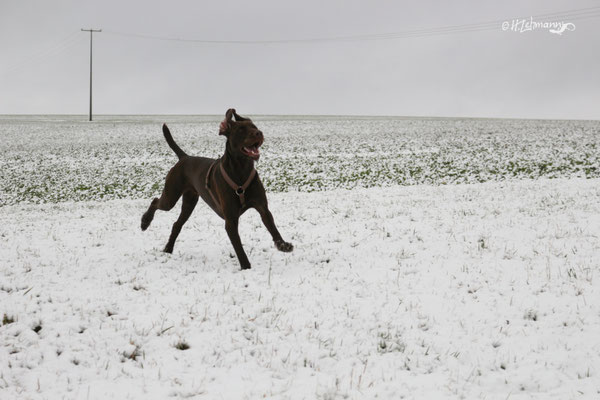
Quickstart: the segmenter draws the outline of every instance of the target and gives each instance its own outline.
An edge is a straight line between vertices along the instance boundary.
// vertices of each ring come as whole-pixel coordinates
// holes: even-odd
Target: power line
[[[477,23],[465,24],[428,28],[413,29],[404,31],[383,33],[295,39],[249,40],[220,40],[198,39],[171,37],[112,31],[103,32],[113,35],[153,40],[202,44],[249,45],[272,44],[301,44],[370,41],[407,39],[463,33],[467,33],[498,29],[503,22],[523,18],[507,18]],[[73,48],[81,43],[81,37],[77,35],[78,31],[74,31],[50,45],[46,48],[4,68],[2,74],[9,74],[35,63],[39,63]],[[600,17],[600,6],[582,8],[534,15],[530,17],[534,19],[544,19],[553,18],[567,20],[581,20]]]
[[[507,18],[505,19],[489,21],[479,23],[445,26],[441,27],[416,29],[397,32],[342,36],[290,39],[246,40],[220,40],[183,38],[114,31],[107,30],[106,33],[114,35],[156,40],[205,44],[222,44],[245,45],[270,44],[302,44],[334,42],[349,42],[379,40],[387,40],[422,37],[487,30],[498,29],[503,22],[523,18]],[[592,7],[535,15],[530,17],[534,19],[557,18],[575,20],[600,17],[600,6]]]
[[[395,32],[369,34],[298,39],[250,40],[215,40],[183,38],[159,36],[113,31],[103,31],[107,34],[144,39],[205,44],[239,44],[243,45],[260,44],[289,44],[366,41],[381,40],[389,40],[415,38],[492,30],[496,30],[505,21],[510,21],[517,18],[501,19],[476,23],[417,29]],[[73,48],[80,43],[81,37],[77,35],[79,31],[74,31],[42,50],[3,68],[3,73],[8,74],[35,63],[39,63]],[[556,18],[575,20],[581,20],[600,17],[600,6],[574,9],[530,16],[535,19]]]
[[[74,31],[49,46],[37,52],[31,54],[25,58],[9,65],[2,71],[6,74],[19,70],[32,64],[37,64],[49,58],[57,56],[81,43],[82,38],[78,35],[80,31]]]

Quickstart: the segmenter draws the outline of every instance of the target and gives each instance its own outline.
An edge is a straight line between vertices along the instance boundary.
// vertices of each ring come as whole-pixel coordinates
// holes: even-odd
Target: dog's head
[[[219,134],[227,137],[227,142],[229,149],[234,157],[246,157],[256,161],[260,156],[259,148],[263,143],[264,139],[263,134],[254,124],[250,119],[239,116],[234,109],[229,109],[226,113],[225,119],[221,122],[220,127]]]

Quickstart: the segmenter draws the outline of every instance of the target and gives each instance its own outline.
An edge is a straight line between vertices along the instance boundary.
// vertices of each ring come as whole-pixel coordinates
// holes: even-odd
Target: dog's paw
[[[141,221],[141,230],[144,231],[148,228],[152,221],[153,217],[147,214],[149,213],[146,213],[142,216]]]
[[[167,245],[163,250],[163,252],[171,254],[173,253],[173,246],[171,246]]]
[[[293,251],[294,246],[290,243],[282,240],[280,241],[276,241],[275,244],[278,250],[284,252],[289,252]]]

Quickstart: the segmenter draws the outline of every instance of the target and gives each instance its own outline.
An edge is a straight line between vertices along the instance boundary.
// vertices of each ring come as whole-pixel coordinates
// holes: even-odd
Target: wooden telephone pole
[[[99,32],[103,31],[101,29],[97,30],[91,29],[81,29],[81,31],[91,32],[90,33],[90,88],[89,95],[90,93],[89,108],[89,121],[92,121],[92,53],[93,33],[95,32]]]

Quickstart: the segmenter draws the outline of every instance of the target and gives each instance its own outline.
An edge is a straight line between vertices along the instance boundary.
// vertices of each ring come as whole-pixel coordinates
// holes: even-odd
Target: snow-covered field
[[[0,116],[0,374],[0,399],[155,399],[178,398],[235,399],[315,399],[372,398],[561,399],[600,398],[600,163],[600,121],[547,121],[357,117],[254,117],[266,138],[258,171],[269,192],[272,211],[282,234],[296,246],[293,254],[277,253],[257,214],[251,211],[241,219],[241,237],[254,269],[241,273],[221,220],[205,206],[198,206],[178,239],[173,256],[161,252],[178,212],[158,213],[148,232],[139,231],[140,218],[152,198],[160,192],[165,175],[176,159],[160,134],[160,124],[167,121],[178,143],[191,154],[218,157],[225,141],[215,133],[222,116],[100,116],[94,124],[73,116]]]
[[[271,207],[282,234],[296,245],[293,254],[276,252],[257,214],[251,211],[242,218],[241,235],[254,269],[240,272],[221,222],[206,206],[198,206],[179,237],[173,256],[160,252],[178,212],[158,213],[149,231],[141,233],[138,222],[150,199],[27,204],[22,202],[0,208],[0,399],[145,399],[188,398],[227,399],[459,398],[476,399],[579,399],[600,397],[600,179],[544,179],[443,186],[400,186],[304,193],[293,191],[270,194]]]
[[[600,178],[600,121],[502,120],[498,119],[283,116],[251,116],[266,136],[258,171],[269,192],[310,191],[403,185],[473,183],[514,179],[561,178]],[[69,201],[152,198],[160,191],[166,174],[176,159],[162,137],[161,123],[168,122],[176,142],[189,154],[217,157],[223,154],[224,138],[217,133],[222,116],[100,116],[91,124],[78,116],[0,116],[0,171],[0,206],[26,202],[39,203]]]

